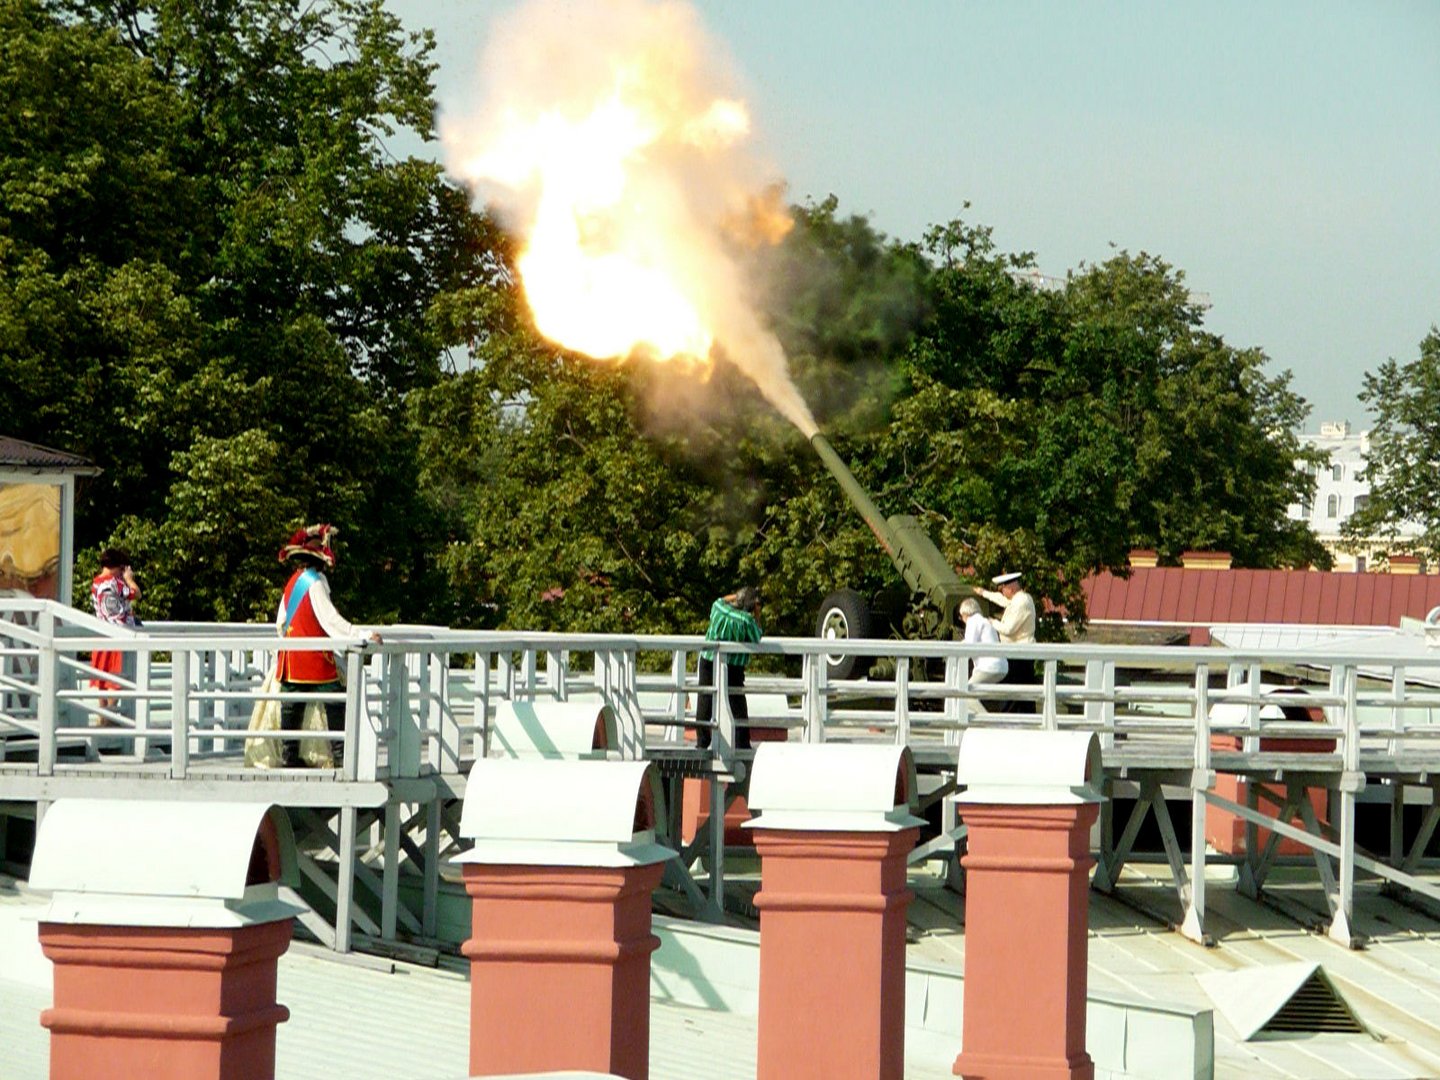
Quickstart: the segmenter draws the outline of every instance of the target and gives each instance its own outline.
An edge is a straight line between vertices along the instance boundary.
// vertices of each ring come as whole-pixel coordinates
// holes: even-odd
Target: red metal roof
[[[1088,578],[1083,586],[1090,620],[1169,623],[1192,626],[1220,623],[1263,623],[1397,626],[1402,616],[1421,618],[1440,603],[1440,575],[1351,573],[1287,570],[1210,570],[1158,567],[1133,569],[1128,579],[1105,573]]]

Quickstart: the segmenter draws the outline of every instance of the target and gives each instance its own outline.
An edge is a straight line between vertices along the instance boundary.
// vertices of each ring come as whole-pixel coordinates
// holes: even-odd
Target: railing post
[[[1406,696],[1405,689],[1405,667],[1397,665],[1393,670],[1391,687],[1393,701],[1390,707],[1391,729],[1392,735],[1388,741],[1387,751],[1392,755],[1400,754],[1404,744],[1402,740],[1406,711],[1403,705]],[[1399,787],[1403,796],[1403,785]]]
[[[1180,932],[1192,940],[1203,943],[1204,933],[1206,870],[1206,824],[1207,802],[1204,793],[1214,785],[1214,775],[1210,768],[1211,756],[1208,685],[1209,679],[1209,665],[1203,662],[1197,665],[1195,673],[1195,726],[1194,759],[1190,785],[1192,808],[1190,875],[1187,905]]]
[[[546,682],[553,698],[558,701],[568,701],[568,651],[556,649],[547,650],[545,668]]]
[[[1058,731],[1057,673],[1058,660],[1047,658],[1041,660],[1043,667],[1042,681],[1043,685],[1042,718],[1042,729],[1048,731]]]
[[[905,746],[910,742],[909,687],[910,665],[908,657],[898,657],[895,671],[895,701],[894,705],[896,729],[894,739],[896,745]]]
[[[189,733],[188,727],[189,713],[189,651],[182,648],[174,648],[171,654],[171,775],[173,779],[184,779],[188,773]]]
[[[1116,719],[1115,696],[1115,672],[1113,660],[1088,660],[1086,664],[1086,691],[1102,695],[1102,700],[1085,702],[1086,722],[1100,728],[1100,742],[1103,750],[1113,749],[1115,744],[1115,725]]]
[[[964,657],[951,653],[946,656],[945,683],[948,692],[944,702],[943,715],[947,723],[944,735],[945,745],[958,747],[960,740],[960,730],[968,719],[970,703],[968,699],[959,697],[956,692],[968,690],[968,661]]]
[[[58,698],[58,660],[55,644],[55,618],[53,612],[47,609],[41,612],[37,628],[42,636],[37,648],[37,693],[36,710],[38,730],[38,752],[37,771],[40,776],[53,776],[57,753],[57,741],[56,730],[60,713]]]
[[[804,659],[804,674],[805,688],[803,704],[805,715],[805,742],[810,743],[823,743],[825,739],[825,727],[828,716],[827,685],[828,675],[827,663],[823,654],[806,653]]]
[[[430,736],[429,762],[437,772],[458,772],[462,755],[461,742],[451,692],[451,654],[437,652],[432,657],[431,680],[431,712],[433,721],[429,726],[436,732]]]
[[[137,734],[133,742],[133,752],[140,761],[144,761],[148,754],[150,739],[141,733],[150,730],[152,706],[150,693],[152,684],[152,653],[147,649],[137,650],[135,688],[141,693],[135,700],[135,729]]]
[[[344,780],[375,779],[378,757],[378,736],[369,720],[366,709],[365,678],[365,656],[360,652],[353,649],[345,653],[346,683],[344,739],[342,754],[342,776]],[[359,760],[363,755],[364,763]]]
[[[477,760],[483,760],[488,756],[490,678],[491,656],[490,652],[476,651],[474,658],[474,666],[472,678],[473,723],[475,727],[472,746],[472,755]]]
[[[1329,936],[1349,947],[1357,947],[1358,940],[1351,928],[1355,878],[1355,816],[1357,795],[1366,785],[1365,774],[1360,771],[1360,737],[1357,706],[1358,670],[1353,663],[1343,664],[1341,682],[1344,697],[1343,724],[1342,773],[1339,786],[1340,815],[1339,832],[1340,847],[1338,892]]]
[[[513,651],[506,649],[499,654],[497,660],[497,671],[500,681],[501,692],[504,699],[512,701],[516,699],[516,675]]]
[[[686,654],[684,650],[677,649],[672,652],[671,675],[671,700],[672,704],[671,717],[672,722],[664,730],[663,737],[665,742],[684,742],[684,723],[686,716],[686,700],[687,696],[685,688],[686,664]]]
[[[645,741],[644,720],[639,708],[636,687],[635,671],[637,657],[634,649],[616,647],[596,654],[595,665],[598,672],[603,670],[604,677],[603,696],[616,715],[623,758],[638,761],[644,757]]]
[[[725,661],[725,655],[717,649],[714,664],[714,705],[713,714],[715,726],[712,736],[712,747],[715,755],[728,770],[732,765],[735,745],[735,720],[730,707],[728,665]]]
[[[533,647],[526,647],[522,653],[521,668],[521,680],[524,696],[531,701],[536,697],[538,685],[538,650]]]
[[[1259,720],[1260,706],[1258,698],[1261,692],[1261,669],[1258,663],[1252,662],[1247,667],[1246,680],[1247,696],[1253,699],[1247,702],[1246,725],[1246,733],[1243,738],[1242,749],[1248,754],[1258,753],[1260,746],[1259,734],[1260,724]]]

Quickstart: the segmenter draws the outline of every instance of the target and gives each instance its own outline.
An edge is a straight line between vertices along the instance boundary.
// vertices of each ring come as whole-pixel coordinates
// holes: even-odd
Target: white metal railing
[[[1440,651],[1378,659],[1373,655],[1309,651],[1254,653],[1213,648],[1040,645],[991,648],[948,642],[844,642],[775,638],[750,646],[718,644],[720,654],[755,653],[744,690],[754,727],[785,728],[795,740],[899,741],[936,760],[972,725],[1094,730],[1108,753],[1149,755],[1181,766],[1208,770],[1214,750],[1232,740],[1239,751],[1257,754],[1285,739],[1291,750],[1329,754],[1343,770],[1357,770],[1362,756],[1440,755]],[[456,631],[430,627],[393,627],[383,643],[290,640],[286,648],[336,650],[349,681],[340,694],[279,694],[284,701],[330,701],[347,709],[344,733],[322,736],[342,745],[345,778],[456,772],[484,752],[488,719],[497,700],[598,698],[616,708],[623,756],[686,748],[700,694],[716,694],[710,755],[721,770],[732,764],[737,735],[722,663],[716,665],[719,690],[699,686],[695,670],[699,649],[718,647],[693,636],[647,637]],[[119,630],[50,601],[0,600],[0,753],[14,765],[32,757],[41,774],[101,761],[167,761],[172,776],[185,777],[193,767],[237,768],[248,721],[277,644],[271,628],[251,625],[155,624],[138,633]],[[988,653],[1037,661],[1034,684],[969,684],[969,660]],[[825,658],[840,653],[882,657],[889,677],[832,680]],[[126,663],[111,689],[97,689],[90,655],[97,647],[122,653]],[[1272,683],[1300,682],[1306,694],[1281,716]]]
[[[910,745],[922,767],[947,771],[967,727],[1001,726],[1095,731],[1110,765],[1149,773],[1125,833],[1131,840],[1146,805],[1158,816],[1190,935],[1203,935],[1206,808],[1213,805],[1282,836],[1306,838],[1326,885],[1337,937],[1347,941],[1355,875],[1361,868],[1440,899],[1440,888],[1414,875],[1425,843],[1382,863],[1355,850],[1356,797],[1377,774],[1400,797],[1390,799],[1396,823],[1407,786],[1431,787],[1424,839],[1440,821],[1440,649],[1428,648],[1423,632],[1349,645],[1353,651],[1100,646],[1077,644],[983,647],[951,642],[850,641],[774,638],[752,645],[710,644],[695,636],[627,636],[458,631],[432,627],[388,627],[383,642],[290,639],[286,648],[337,651],[347,678],[340,694],[284,694],[282,700],[343,702],[345,730],[325,736],[344,748],[337,780],[366,781],[461,773],[487,749],[488,722],[500,700],[603,700],[616,711],[622,757],[675,756],[724,782],[744,769],[723,663],[716,663],[716,688],[698,686],[696,663],[701,649],[753,654],[744,689],[752,727],[783,727],[793,741],[890,741]],[[81,774],[127,764],[174,779],[241,771],[248,721],[278,644],[271,626],[154,623],[138,633],[117,629],[50,601],[0,600],[0,797],[8,775]],[[1312,780],[1290,778],[1285,808],[1272,817],[1221,796],[1214,781],[1218,771],[1274,776],[1323,773],[1334,798],[1328,828],[1296,829],[1287,811]],[[969,662],[986,654],[1036,661],[1034,684],[970,684]],[[1164,809],[1161,782],[1187,788],[1194,812],[1188,865]],[[826,657],[838,654],[879,657],[888,677],[830,679]],[[708,692],[716,698],[709,750],[699,750],[683,736],[697,727],[695,703]],[[1100,854],[1096,887],[1112,887],[1129,851],[1126,838]],[[96,688],[95,649],[119,651],[127,662],[111,688]],[[1273,852],[1248,846],[1241,881],[1259,889]],[[1287,698],[1278,683],[1304,692]]]

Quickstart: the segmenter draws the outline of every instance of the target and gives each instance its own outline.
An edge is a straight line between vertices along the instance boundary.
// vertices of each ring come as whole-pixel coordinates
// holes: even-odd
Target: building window
[[[1327,499],[1327,517],[1331,518],[1335,518],[1339,516],[1339,496],[1335,494],[1330,494]]]
[[[1365,556],[1357,556],[1355,562],[1355,568],[1357,573],[1364,573],[1367,569],[1367,560]]]
[[[1333,481],[1339,481],[1343,479],[1343,466],[1340,464],[1333,464],[1331,472]]]
[[[1354,512],[1358,512],[1364,510],[1368,505],[1371,497],[1367,494],[1361,494],[1356,496],[1354,503]]]
[[[1301,518],[1309,519],[1313,512],[1313,498],[1307,495],[1302,498],[1299,504],[1300,514]]]

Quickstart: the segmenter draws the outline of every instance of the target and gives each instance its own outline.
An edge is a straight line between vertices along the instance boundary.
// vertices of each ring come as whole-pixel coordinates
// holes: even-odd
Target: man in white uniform
[[[1004,613],[998,618],[993,619],[1000,641],[1007,644],[1035,643],[1036,611],[1033,598],[1022,588],[1020,572],[1008,572],[994,576],[991,582],[998,587],[999,592],[984,589],[977,585],[974,591],[1002,608]],[[1010,684],[1030,684],[1035,682],[1034,660],[1010,658],[1008,674],[1000,681]],[[1030,711],[1032,703],[1019,701],[1008,702],[1009,711]]]

